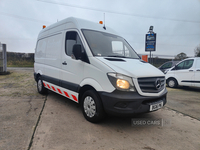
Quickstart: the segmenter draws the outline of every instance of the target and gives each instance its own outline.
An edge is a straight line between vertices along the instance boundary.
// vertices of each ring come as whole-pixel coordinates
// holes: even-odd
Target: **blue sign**
[[[145,51],[156,51],[156,33],[152,33],[154,34],[146,34],[145,47]]]

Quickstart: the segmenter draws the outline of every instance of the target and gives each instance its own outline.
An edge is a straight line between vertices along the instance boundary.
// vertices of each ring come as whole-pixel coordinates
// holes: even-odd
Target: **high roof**
[[[95,30],[108,33],[115,34],[116,34],[116,32],[110,28],[106,26],[106,30],[104,29],[102,24],[96,23],[86,20],[84,20],[79,18],[69,17],[71,18],[67,18],[51,25],[44,29],[40,32],[39,37],[42,37],[46,35],[47,34],[55,33],[61,31],[68,29],[79,29],[77,30],[86,29]]]

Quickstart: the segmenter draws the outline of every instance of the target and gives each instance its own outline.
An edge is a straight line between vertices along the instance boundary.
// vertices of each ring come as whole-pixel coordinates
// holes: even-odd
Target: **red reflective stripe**
[[[61,94],[62,94],[61,90],[57,88],[58,92]]]
[[[46,85],[43,81],[43,84],[46,88]]]
[[[63,91],[65,95],[69,98],[70,98],[70,97],[67,92]]]
[[[76,101],[78,101],[76,97],[77,96],[72,95],[73,99]]]
[[[48,88],[51,89],[51,88],[47,83]]]
[[[51,86],[54,91],[56,91],[56,89],[52,86]]]

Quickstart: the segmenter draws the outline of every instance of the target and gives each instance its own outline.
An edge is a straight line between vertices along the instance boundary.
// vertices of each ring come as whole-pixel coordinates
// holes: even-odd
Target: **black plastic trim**
[[[42,75],[42,80],[43,80],[50,83],[54,84],[61,87],[75,92],[79,92],[80,86],[77,84],[73,83],[58,79],[48,76],[44,75]]]
[[[54,78],[49,76],[43,75],[42,76],[42,80],[46,81],[55,85],[60,86],[59,79]]]
[[[142,96],[140,95],[136,92],[127,92],[116,90],[115,91],[111,93],[103,92],[99,92],[99,94],[101,98],[103,103],[104,109],[108,114],[120,116],[130,116],[136,114],[149,112],[150,110],[150,104],[153,103],[157,103],[161,101],[163,101],[163,105],[165,105],[167,101],[166,94],[167,96],[167,90],[165,89],[163,93],[159,96]]]
[[[60,86],[66,89],[68,89],[75,92],[79,92],[80,86],[77,84],[65,81],[61,80],[60,81]]]
[[[103,58],[110,61],[117,61],[126,62],[126,61],[122,59],[110,58]]]
[[[200,81],[192,81],[188,80],[184,80],[180,82],[185,82],[196,83],[200,83]]]

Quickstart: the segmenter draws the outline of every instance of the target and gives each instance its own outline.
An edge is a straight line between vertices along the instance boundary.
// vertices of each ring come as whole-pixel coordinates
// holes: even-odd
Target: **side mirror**
[[[176,65],[171,69],[173,70],[177,70],[177,66]]]
[[[73,47],[73,51],[72,52],[75,57],[78,61],[79,58],[81,61],[82,57],[82,48],[80,44],[75,44]]]

